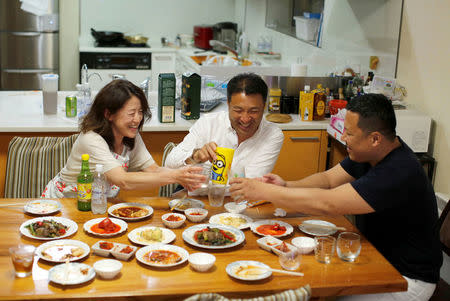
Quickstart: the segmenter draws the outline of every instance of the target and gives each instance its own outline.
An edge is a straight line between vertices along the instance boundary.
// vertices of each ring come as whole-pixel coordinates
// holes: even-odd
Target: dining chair
[[[159,194],[157,194],[161,197],[170,197],[178,185],[177,183],[173,183],[175,184],[170,184],[162,186],[159,189]],[[172,150],[174,148],[178,145],[177,144],[172,142],[168,142],[164,148],[164,150],[162,160],[162,166],[165,166],[165,162],[167,157]]]
[[[79,134],[74,134],[67,137],[22,137],[16,136],[12,138],[8,146],[7,163],[5,181],[5,189],[4,198],[39,198],[46,185],[64,166],[70,154],[73,145]]]
[[[184,301],[308,301],[311,296],[311,289],[309,285],[307,285],[294,289],[287,290],[276,294],[261,297],[247,298],[227,298],[222,295],[215,293],[203,293],[194,295],[185,299]]]

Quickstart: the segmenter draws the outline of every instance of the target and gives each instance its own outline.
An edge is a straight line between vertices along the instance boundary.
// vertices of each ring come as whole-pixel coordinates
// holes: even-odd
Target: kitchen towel
[[[20,0],[21,4],[21,9],[29,13],[39,16],[45,15],[47,12],[49,8],[49,0]]]

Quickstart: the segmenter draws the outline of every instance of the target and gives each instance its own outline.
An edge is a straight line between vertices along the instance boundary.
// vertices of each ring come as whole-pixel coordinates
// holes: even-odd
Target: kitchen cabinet
[[[306,130],[302,131],[296,130],[285,130],[283,133],[285,137],[279,157],[273,171],[273,173],[280,175],[285,180],[297,180],[313,174],[317,172],[324,171],[326,167],[327,148],[328,138],[326,131],[322,130]]]
[[[176,52],[152,52],[151,60],[152,88],[153,92],[158,90],[158,77],[160,73],[175,73]]]

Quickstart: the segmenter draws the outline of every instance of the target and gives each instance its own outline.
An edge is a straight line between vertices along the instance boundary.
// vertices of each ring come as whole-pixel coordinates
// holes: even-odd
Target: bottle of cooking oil
[[[269,93],[269,104],[268,111],[271,113],[280,113],[280,101],[282,93],[282,90],[279,88],[270,88]]]
[[[325,109],[327,98],[327,97],[322,86],[322,84],[317,84],[317,88],[314,92],[314,96],[313,115],[313,120],[323,120],[325,117]]]
[[[77,178],[77,204],[78,210],[83,211],[91,211],[92,186],[93,180],[93,175],[89,168],[89,154],[83,154],[81,158],[82,160],[81,171]]]

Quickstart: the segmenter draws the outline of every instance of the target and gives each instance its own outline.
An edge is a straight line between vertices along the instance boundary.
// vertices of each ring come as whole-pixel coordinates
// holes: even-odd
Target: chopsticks
[[[341,227],[325,225],[316,224],[305,222],[304,222],[300,225],[302,225],[309,228],[317,228],[333,230],[345,231],[348,230],[344,227]]]
[[[179,200],[175,205],[170,208],[171,212],[172,211],[179,205],[182,204],[182,203],[186,198],[188,194],[186,191],[185,193],[181,199],[179,199]]]
[[[278,269],[269,268],[269,269],[262,267],[260,268],[262,269],[274,272],[285,274],[296,276],[304,276],[304,273],[299,272],[295,272],[289,271]]]
[[[23,206],[26,204],[24,203],[11,203],[9,204],[0,204],[0,207],[12,207]]]
[[[250,202],[250,200],[247,204],[248,209],[249,208],[258,206],[263,204],[270,203],[270,202],[265,200],[262,200],[258,201],[254,201]]]

